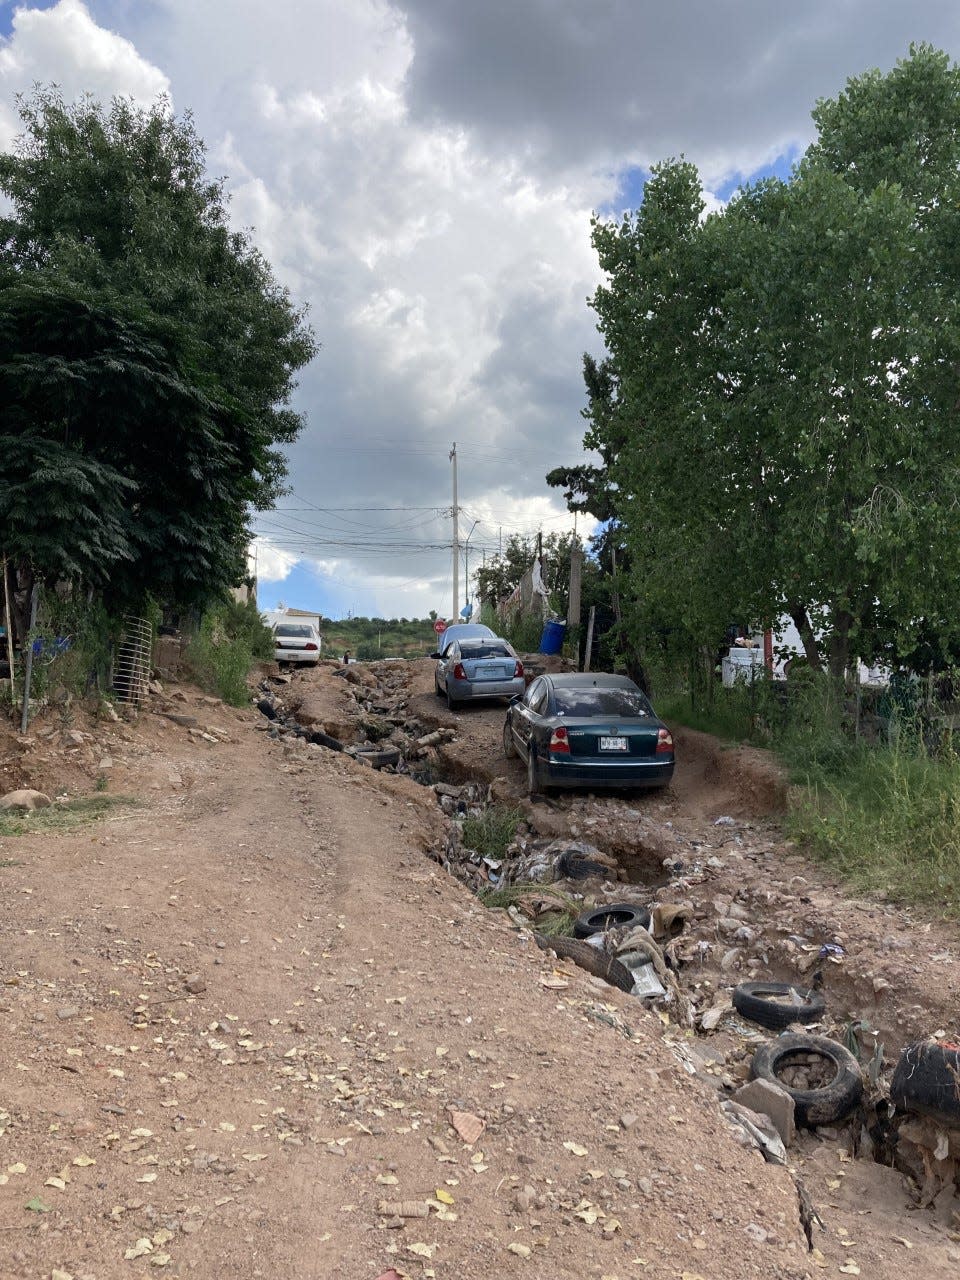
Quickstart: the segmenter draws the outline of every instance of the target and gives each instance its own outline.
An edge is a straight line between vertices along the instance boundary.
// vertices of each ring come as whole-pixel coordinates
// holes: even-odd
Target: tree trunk
[[[30,627],[30,606],[35,578],[32,568],[28,564],[9,565],[12,580],[11,601],[11,629],[15,648],[20,648],[25,642]]]
[[[819,673],[823,670],[823,664],[816,638],[804,606],[800,605],[790,605],[787,610],[800,636],[806,658],[811,668]]]
[[[838,680],[843,679],[850,660],[850,634],[854,618],[847,610],[839,610],[836,614],[834,620],[834,628],[828,640],[828,668],[831,675]]]

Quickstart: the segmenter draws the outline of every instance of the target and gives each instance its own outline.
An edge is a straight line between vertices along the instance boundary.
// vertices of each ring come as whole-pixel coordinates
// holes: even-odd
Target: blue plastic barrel
[[[555,655],[561,652],[565,635],[566,622],[549,620],[545,624],[542,634],[540,645],[540,652],[547,655]]]

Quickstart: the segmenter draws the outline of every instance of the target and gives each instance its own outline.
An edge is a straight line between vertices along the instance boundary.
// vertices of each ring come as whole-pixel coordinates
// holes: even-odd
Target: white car
[[[306,623],[278,622],[272,628],[275,641],[275,657],[278,663],[318,664],[321,652],[321,637],[313,625]]]

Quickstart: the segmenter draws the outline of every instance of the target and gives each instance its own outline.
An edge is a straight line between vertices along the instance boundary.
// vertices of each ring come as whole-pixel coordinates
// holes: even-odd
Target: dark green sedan
[[[520,756],[527,764],[528,793],[534,795],[555,787],[612,788],[660,788],[670,783],[675,767],[674,743],[669,728],[659,720],[644,692],[628,677],[598,673],[573,673],[538,676],[522,696],[512,699],[503,729],[504,753],[509,757]]]

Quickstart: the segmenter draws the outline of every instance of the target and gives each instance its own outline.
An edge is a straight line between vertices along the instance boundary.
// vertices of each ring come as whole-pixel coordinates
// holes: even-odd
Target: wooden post
[[[588,617],[588,621],[583,666],[583,672],[589,672],[591,668],[591,655],[593,638],[595,615],[595,606],[591,605]]]
[[[10,696],[11,706],[15,705],[14,653],[12,635],[12,614],[8,582],[7,561],[5,553],[2,558],[3,584],[5,616],[5,628],[10,676]]]
[[[571,547],[568,612],[567,617],[568,628],[578,627],[580,623],[581,599],[581,586],[583,553],[579,546]]]
[[[25,664],[24,673],[24,685],[20,733],[25,735],[29,717],[29,698],[33,661],[33,632],[35,627],[39,592],[39,583],[35,581],[33,587],[31,595],[30,617],[28,631],[24,641]]]

